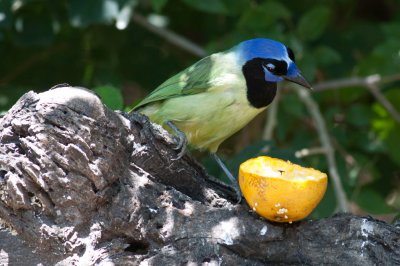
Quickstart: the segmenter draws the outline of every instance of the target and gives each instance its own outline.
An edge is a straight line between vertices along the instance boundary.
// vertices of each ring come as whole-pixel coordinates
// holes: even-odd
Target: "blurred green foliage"
[[[0,0],[0,109],[6,111],[27,90],[41,91],[63,82],[94,89],[108,106],[114,109],[130,106],[170,76],[195,62],[198,58],[138,25],[132,19],[133,14],[140,14],[159,26],[168,28],[202,46],[210,53],[228,48],[243,40],[256,37],[266,37],[279,40],[291,47],[295,52],[299,66],[305,76],[314,84],[330,80],[375,74],[385,76],[400,75],[400,4],[398,0],[375,1],[371,0],[278,1],[218,0],[103,0],[91,1],[67,0]],[[355,212],[362,213],[395,215],[400,209],[400,125],[392,116],[369,92],[365,87],[350,87],[312,93],[318,103],[326,121],[334,145],[339,172],[346,192]],[[260,141],[264,119],[260,119],[222,147],[230,167],[235,171],[243,160],[266,153],[261,149],[268,147],[268,155],[292,160],[328,172],[326,158],[320,154],[299,159],[294,156],[298,149],[319,147],[320,143],[311,118],[303,104],[293,92],[284,91],[278,110],[278,121],[273,140]],[[395,80],[379,85],[383,95],[400,111],[400,82]],[[336,205],[333,188],[331,183],[326,197],[314,213],[314,217],[328,216],[334,212]],[[207,157],[204,161],[213,174],[220,175],[219,171]]]

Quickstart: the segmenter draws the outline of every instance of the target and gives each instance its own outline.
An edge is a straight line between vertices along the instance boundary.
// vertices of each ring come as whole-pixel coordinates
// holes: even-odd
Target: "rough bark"
[[[180,265],[189,263],[219,265],[318,265],[322,264],[345,265],[391,265],[400,264],[400,228],[368,217],[360,217],[344,214],[325,219],[284,224],[271,223],[260,218],[249,210],[245,203],[238,205],[231,202],[232,193],[226,186],[214,181],[210,181],[204,169],[189,156],[176,160],[175,142],[173,138],[159,126],[153,125],[149,128],[145,118],[131,122],[118,113],[108,110],[97,96],[85,89],[63,86],[38,94],[31,92],[24,95],[0,121],[0,218],[8,229],[0,228],[0,264],[25,265],[40,263],[44,265],[105,265],[109,262],[119,265]]]

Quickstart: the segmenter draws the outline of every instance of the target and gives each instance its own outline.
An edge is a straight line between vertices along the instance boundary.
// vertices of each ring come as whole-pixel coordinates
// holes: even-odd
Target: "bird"
[[[277,91],[277,83],[286,80],[311,89],[311,85],[302,75],[296,64],[293,51],[288,47],[280,42],[265,38],[256,38],[244,41],[227,50],[209,55],[168,79],[135,106],[130,112],[136,111],[147,116],[151,121],[160,125],[175,135],[178,140],[177,149],[180,149],[179,158],[185,153],[187,143],[192,147],[196,149],[210,152],[218,164],[230,180],[240,202],[241,194],[236,180],[216,153],[221,143],[248,124],[253,118],[266,109],[273,100]]]

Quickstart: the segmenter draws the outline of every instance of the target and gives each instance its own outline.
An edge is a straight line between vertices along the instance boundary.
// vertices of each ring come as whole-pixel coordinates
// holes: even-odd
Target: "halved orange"
[[[264,156],[250,159],[240,165],[239,174],[239,185],[244,197],[251,208],[257,213],[267,219],[278,222],[290,222],[299,220],[304,218],[310,214],[324,196],[327,186],[327,176],[326,174],[312,168],[306,168],[280,159]]]

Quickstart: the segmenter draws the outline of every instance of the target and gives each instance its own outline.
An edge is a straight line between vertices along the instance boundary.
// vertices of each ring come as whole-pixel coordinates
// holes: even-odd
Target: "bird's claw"
[[[156,139],[155,139],[158,135],[153,131],[153,127],[147,117],[141,113],[135,112],[128,113],[120,111],[116,111],[131,122],[131,124],[135,123],[140,124],[142,128],[141,131],[149,145],[155,150],[156,150],[159,157],[162,158],[162,157],[159,150]]]
[[[239,187],[237,186],[233,186],[234,192],[235,190],[236,198],[236,204],[240,204],[242,200],[242,194]]]
[[[153,130],[150,122],[147,117],[140,113],[136,112],[127,113],[122,111],[116,111],[117,113],[121,115],[127,119],[132,123],[130,124],[136,123],[141,125],[144,130],[145,128],[145,133],[153,133]],[[155,134],[151,134],[151,136],[147,136],[149,134],[146,134],[146,136],[152,138],[154,135]]]
[[[177,144],[173,149],[177,151],[178,151],[177,157],[171,160],[177,160],[181,159],[186,152],[187,143],[188,143],[186,136],[180,129],[175,126],[173,122],[169,121],[167,121],[166,124],[174,131],[175,137]]]
[[[172,159],[173,161],[181,159],[186,152],[186,146],[181,147],[183,148],[174,148],[174,150],[179,150],[178,155],[177,153],[177,157]]]
[[[178,160],[183,157],[184,154],[186,153],[187,141],[186,137],[182,138],[177,137],[175,138],[177,143],[177,144],[173,149],[177,151],[178,151],[177,158],[173,159],[174,160]]]
[[[137,112],[127,113],[119,111],[117,112],[126,118],[133,123],[138,123],[142,125],[142,130],[144,134],[146,139],[148,139],[151,145],[157,150],[157,142],[155,141],[155,137],[158,134],[154,134],[152,125],[146,116]],[[177,145],[173,149],[178,152],[177,157],[171,160],[177,160],[181,159],[186,152],[187,140],[186,135],[170,121],[165,122],[174,132],[175,138]]]

